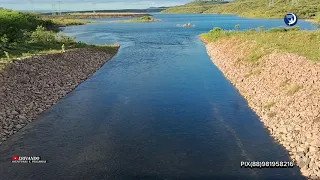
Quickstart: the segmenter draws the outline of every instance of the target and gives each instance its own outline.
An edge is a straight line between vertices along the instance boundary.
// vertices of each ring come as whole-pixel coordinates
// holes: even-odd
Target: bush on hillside
[[[51,31],[46,31],[46,29],[42,26],[38,26],[36,30],[35,31],[31,33],[30,37],[30,39],[31,37],[30,42],[35,43],[40,43],[51,42],[55,42],[56,40],[56,33],[55,33]]]
[[[52,24],[52,22],[42,20],[39,15],[30,13],[23,13],[6,9],[0,9],[0,22],[1,26],[0,33],[0,37],[5,37],[5,38],[0,40],[2,47],[10,46],[8,45],[12,43],[24,41],[25,33],[30,32],[36,30],[38,26],[42,26],[46,27]]]
[[[68,47],[74,47],[82,45],[74,41],[74,38],[68,37],[60,33],[53,31],[48,31],[46,27],[52,27],[53,23],[50,19],[44,20],[37,14],[27,13],[23,13],[15,11],[4,9],[0,9],[0,26],[1,24],[0,33],[0,58],[7,56],[6,52],[12,56],[12,57],[26,53],[37,52],[44,50],[56,49],[60,49],[64,43]]]
[[[48,31],[42,26],[38,26],[36,30],[32,32],[31,33],[29,37],[30,37],[29,43],[44,44],[65,44],[71,44],[75,42],[75,39],[71,37],[66,36],[61,33],[57,33],[53,31]]]

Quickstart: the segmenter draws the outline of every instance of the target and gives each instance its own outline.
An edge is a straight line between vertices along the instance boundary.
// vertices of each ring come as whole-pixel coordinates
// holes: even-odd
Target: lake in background
[[[206,52],[204,44],[199,40],[198,35],[207,32],[215,27],[221,27],[228,30],[234,29],[236,24],[240,24],[242,30],[262,26],[266,28],[285,26],[283,20],[248,19],[229,15],[173,15],[153,14],[163,21],[151,23],[120,23],[113,19],[100,19],[94,24],[64,28],[65,33],[85,42],[94,44],[117,43],[121,45],[119,53],[90,78],[83,83],[35,121],[3,143],[0,148],[1,179],[146,179],[294,179],[303,179],[297,168],[281,169],[250,169],[240,168],[240,161],[289,161],[289,154],[270,137],[257,116],[248,106],[245,100],[210,60]],[[12,164],[10,160],[13,155],[26,156],[36,155],[48,160],[48,164]],[[299,21],[298,25],[303,29],[316,29],[309,22]],[[186,23],[190,23],[196,26],[191,28],[183,28],[178,26]]]

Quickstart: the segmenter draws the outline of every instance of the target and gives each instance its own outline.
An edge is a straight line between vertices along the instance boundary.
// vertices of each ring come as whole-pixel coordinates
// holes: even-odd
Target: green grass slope
[[[320,40],[320,31],[303,31],[296,27],[287,29],[282,27],[278,28],[274,28],[269,30],[265,30],[265,29],[261,27],[256,29],[251,29],[247,31],[224,31],[220,28],[216,28],[212,30],[208,33],[200,35],[200,38],[206,43],[222,41],[233,39],[237,40],[237,43],[243,43],[247,42],[252,46],[247,46],[247,49],[250,53],[248,57],[248,61],[254,61],[258,60],[262,56],[276,52],[285,52],[294,53],[305,57],[311,60],[320,62],[320,58],[319,54],[320,46],[319,42]]]
[[[214,7],[211,8],[203,13],[211,13],[232,14],[236,14],[241,16],[252,17],[257,17],[278,18],[282,18],[286,13],[291,12],[295,13],[301,18],[315,18],[320,11],[320,4],[319,0],[294,0],[296,1],[288,0],[273,0],[273,3],[269,4],[270,0],[235,0],[234,2]]]
[[[176,14],[200,14],[218,5],[220,3],[208,1],[194,1],[181,6],[175,6],[167,9],[161,12],[161,13]]]
[[[316,22],[320,23],[320,13],[319,11],[317,15],[313,20],[315,22]]]
[[[172,7],[162,12],[163,13],[196,13],[219,14],[235,14],[246,17],[276,18],[282,18],[286,13],[291,12],[295,13],[301,18],[312,19],[319,22],[320,20],[320,0],[234,0],[233,2],[227,3],[205,2],[194,2],[181,6]],[[270,4],[269,2],[274,2]]]

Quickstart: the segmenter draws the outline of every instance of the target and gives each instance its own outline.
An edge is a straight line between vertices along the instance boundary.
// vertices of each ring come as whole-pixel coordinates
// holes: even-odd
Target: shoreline
[[[107,51],[102,49],[88,48],[75,49],[69,50],[63,53],[40,55],[35,56],[21,60],[15,60],[7,65],[0,72],[0,144],[28,124],[37,118],[40,114],[48,109],[62,98],[75,89],[77,86],[90,77],[108,61],[118,53],[119,47],[115,47]]]
[[[115,22],[124,23],[146,23],[159,22],[162,20],[160,19],[155,19],[151,18],[150,20],[145,20],[138,18],[133,18],[135,19],[123,20],[119,20]]]
[[[301,174],[311,179],[320,179],[320,94],[320,63],[313,62],[304,57],[290,53],[274,53],[262,56],[257,63],[252,63],[241,61],[246,55],[247,43],[239,43],[233,39],[209,43],[205,41],[207,52],[213,62],[223,73],[226,78],[238,89],[240,93],[247,101],[249,106],[260,118],[260,120],[268,130],[271,136],[289,152],[291,158],[300,169]]]
[[[113,18],[130,17],[135,17],[150,16],[150,14],[146,13],[69,13],[71,14],[55,15],[41,15],[42,17],[47,18],[58,18],[75,19],[83,19],[100,18]]]
[[[225,13],[161,13],[159,14],[174,15],[184,14],[187,15],[230,15],[239,17],[243,18],[252,19],[260,19],[271,20],[275,20],[275,19],[279,20],[283,19],[283,17],[279,17],[269,16],[271,17],[265,16],[244,16],[239,14]],[[305,21],[310,22],[317,25],[318,24],[320,24],[320,22],[316,21],[315,19],[305,18],[299,18],[299,20],[301,20]]]

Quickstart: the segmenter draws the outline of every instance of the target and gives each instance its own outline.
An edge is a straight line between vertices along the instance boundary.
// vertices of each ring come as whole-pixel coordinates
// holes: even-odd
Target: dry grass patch
[[[292,80],[291,79],[287,79],[285,80],[280,83],[280,87],[284,87],[288,85],[290,84],[288,83]]]
[[[277,102],[271,102],[267,103],[264,107],[265,109],[270,110],[272,106],[273,107],[276,103]]]
[[[271,112],[266,115],[270,118],[276,117],[275,116],[278,114],[276,112]]]
[[[257,70],[252,70],[247,74],[243,77],[247,78],[251,76],[257,76],[261,74],[261,70],[259,69],[255,69]]]
[[[303,86],[301,85],[294,85],[290,87],[287,89],[287,90],[286,94],[289,95],[293,95],[299,91],[299,90],[303,88]]]

